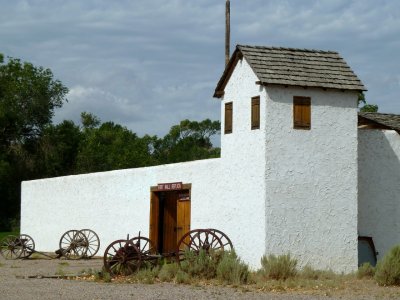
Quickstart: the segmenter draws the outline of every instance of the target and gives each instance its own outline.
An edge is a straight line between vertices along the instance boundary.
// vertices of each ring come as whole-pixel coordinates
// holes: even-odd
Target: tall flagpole
[[[230,58],[230,0],[226,0],[226,17],[225,44],[225,65],[226,67],[228,63]]]

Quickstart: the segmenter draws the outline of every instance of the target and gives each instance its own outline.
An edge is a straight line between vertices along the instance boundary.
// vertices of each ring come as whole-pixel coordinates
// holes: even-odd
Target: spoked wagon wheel
[[[149,239],[145,237],[137,236],[139,237],[135,237],[130,240],[138,249],[140,251],[142,263],[150,263],[153,267],[157,264],[159,256],[156,256],[157,252],[156,248],[153,242]]]
[[[93,230],[87,229],[83,229],[79,231],[82,232],[86,237],[88,241],[87,249],[86,258],[90,258],[94,256],[98,252],[100,245],[100,240],[98,236]]]
[[[2,256],[6,259],[17,259],[21,256],[22,252],[22,247],[20,243],[18,241],[18,237],[10,235],[10,236],[5,237],[0,243],[0,252]]]
[[[222,250],[227,251],[231,251],[234,249],[231,241],[227,235],[223,232],[219,230],[215,229],[207,229],[209,230],[218,236],[218,237],[221,241],[224,249]]]
[[[19,242],[22,248],[21,256],[20,257],[21,259],[26,258],[27,258],[34,252],[35,248],[35,243],[32,237],[26,234],[21,234],[18,239],[19,239]]]
[[[141,262],[141,254],[139,249],[133,244],[131,240],[116,240],[109,245],[106,249],[103,257],[105,270],[110,273],[111,276],[122,275],[129,275],[133,273],[140,268]]]
[[[74,260],[83,258],[85,256],[88,249],[87,244],[88,246],[88,241],[85,235],[81,231],[75,230],[69,230],[62,235],[59,245],[63,256],[69,259]]]
[[[177,247],[176,256],[178,263],[183,260],[185,255],[185,251],[189,251],[194,252],[197,256],[201,251],[205,251],[208,255],[209,253],[219,251],[223,251],[224,249],[223,245],[219,237],[213,232],[207,229],[196,229],[186,233],[180,240]]]

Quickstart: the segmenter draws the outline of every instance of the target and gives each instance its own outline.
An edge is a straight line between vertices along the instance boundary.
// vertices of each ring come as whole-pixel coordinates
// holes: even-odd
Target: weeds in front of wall
[[[310,291],[314,293],[322,293],[326,296],[329,296],[332,290],[336,290],[343,289],[345,282],[349,278],[343,275],[339,275],[329,270],[317,270],[308,265],[307,265],[301,269],[296,268],[297,262],[288,255],[283,255],[279,256],[275,256],[271,260],[271,256],[267,257],[263,257],[262,264],[262,268],[256,272],[251,273],[251,281],[259,290],[276,292],[291,291]],[[354,278],[354,275],[346,275],[352,278]]]
[[[159,282],[171,282],[179,284],[190,284],[196,286],[225,284],[237,288],[242,291],[293,292],[297,292],[327,296],[355,294],[360,295],[369,294],[376,298],[381,298],[383,292],[385,297],[389,294],[387,290],[381,290],[372,280],[375,269],[369,265],[362,265],[357,272],[347,275],[337,274],[329,270],[318,270],[308,265],[302,268],[298,268],[297,261],[288,254],[277,256],[264,256],[261,261],[261,269],[254,271],[250,271],[248,266],[233,252],[224,252],[206,253],[201,251],[198,253],[188,252],[184,254],[185,259],[179,264],[165,261],[156,266],[152,265],[145,266],[131,276],[111,278],[110,274],[103,271],[99,272],[93,272],[93,279],[108,282],[130,282],[151,284]],[[396,270],[388,267],[400,261],[400,253],[395,252],[388,261],[392,264],[382,263],[381,270],[387,279],[397,278],[395,271],[392,275],[388,270]],[[390,290],[389,293],[395,298],[400,298],[400,290]],[[375,274],[375,279],[379,276]]]
[[[95,272],[94,277],[95,280],[98,281],[102,281],[108,283],[112,281],[112,277],[111,277],[110,273],[109,273],[103,269],[101,271]]]
[[[219,262],[217,266],[217,272],[216,276],[219,281],[223,283],[236,285],[245,284],[247,283],[250,274],[248,265],[241,261],[234,251],[230,252],[227,252],[223,254],[222,258]]]
[[[178,270],[177,275],[176,273],[175,279],[177,283],[186,284],[188,284],[192,282],[192,280],[189,274],[181,270]]]
[[[190,283],[194,284],[217,279],[219,283],[228,284],[233,284],[237,285],[242,283],[246,283],[250,273],[248,266],[238,258],[234,252],[207,252],[202,250],[197,253],[189,251],[184,253],[184,259],[180,263],[164,261],[161,266],[150,265],[143,267],[137,272],[126,278],[128,282],[137,282],[151,284],[155,282],[171,282],[188,284]],[[95,276],[95,280],[109,280],[110,275],[103,271]]]
[[[276,256],[272,254],[268,256],[264,255],[261,259],[261,264],[262,266],[260,271],[261,275],[268,279],[280,280],[284,280],[295,277],[297,274],[297,260],[292,258],[291,258],[290,254]]]
[[[382,260],[378,262],[375,273],[374,277],[378,284],[382,286],[394,285],[400,286],[400,245],[393,248],[384,256]]]
[[[304,279],[317,280],[332,280],[336,279],[339,275],[330,270],[317,270],[313,268],[309,265],[304,266],[301,271],[297,274],[300,278]]]
[[[175,278],[177,274],[180,269],[178,264],[176,263],[166,263],[164,262],[158,274],[158,279],[159,277],[160,281],[167,282],[172,282]]]
[[[62,262],[57,263],[61,266],[69,266],[69,263],[65,261],[63,262]]]
[[[221,259],[224,252],[219,251],[215,252],[212,251],[208,253],[201,249],[198,253],[191,251],[185,251],[184,256],[184,260],[180,264],[181,271],[187,273],[190,278],[212,279],[216,277],[217,267]]]
[[[357,272],[357,276],[359,279],[366,278],[373,278],[375,274],[375,268],[369,263],[363,263],[359,268]]]
[[[157,267],[150,267],[150,266],[146,268],[142,268],[137,272],[131,276],[132,278],[138,282],[146,284],[153,284],[155,283],[159,272],[159,268]]]

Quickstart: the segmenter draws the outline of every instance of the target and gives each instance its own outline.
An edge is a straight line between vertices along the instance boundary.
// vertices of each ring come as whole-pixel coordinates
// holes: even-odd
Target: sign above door
[[[182,188],[182,182],[175,182],[171,183],[161,183],[157,184],[157,191],[164,191],[181,190]]]

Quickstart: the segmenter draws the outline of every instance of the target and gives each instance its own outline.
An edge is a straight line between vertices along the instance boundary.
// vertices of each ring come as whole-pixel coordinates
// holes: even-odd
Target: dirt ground
[[[359,286],[330,293],[319,291],[314,292],[306,291],[282,292],[265,292],[254,289],[204,285],[187,285],[168,283],[143,284],[107,283],[84,280],[74,280],[51,278],[44,278],[48,276],[78,274],[89,269],[100,270],[102,266],[102,259],[79,260],[77,261],[37,259],[17,260],[6,260],[0,256],[0,299],[126,299],[228,299],[232,300],[239,299],[273,299],[280,300],[293,299],[297,300],[316,299],[400,299],[400,288],[387,288],[377,287],[373,281],[358,281],[353,284]]]

